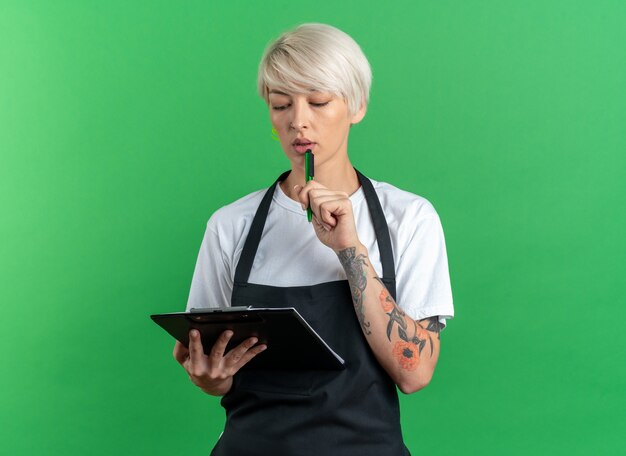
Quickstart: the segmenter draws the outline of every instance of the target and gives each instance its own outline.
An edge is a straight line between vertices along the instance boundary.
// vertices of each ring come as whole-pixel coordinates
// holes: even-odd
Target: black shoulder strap
[[[279,182],[287,178],[291,171],[286,171],[278,177],[274,183],[266,192],[256,212],[244,245],[235,273],[234,282],[239,285],[243,285],[247,283],[261,238],[266,220],[276,187]]]
[[[383,273],[382,280],[395,301],[396,298],[395,268],[393,251],[388,227],[382,206],[371,181],[361,173],[355,169],[360,182],[363,188],[364,194],[367,202],[376,236],[379,249]]]

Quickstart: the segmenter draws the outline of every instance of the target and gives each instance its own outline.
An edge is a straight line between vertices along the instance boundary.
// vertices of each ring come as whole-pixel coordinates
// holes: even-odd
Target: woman
[[[347,150],[350,128],[365,117],[372,74],[368,62],[359,47],[348,35],[326,24],[306,24],[284,34],[267,48],[259,67],[258,91],[268,104],[272,126],[291,165],[291,171],[282,175],[268,190],[257,191],[217,211],[209,220],[193,278],[188,308],[248,305],[264,307],[294,307],[347,363],[344,372],[240,371],[247,362],[268,348],[252,337],[226,353],[232,331],[225,332],[205,356],[197,331],[191,331],[189,351],[178,342],[174,350],[175,359],[185,368],[193,383],[209,394],[220,396],[227,413],[226,427],[212,454],[217,455],[349,455],[409,455],[402,440],[396,385],[403,393],[412,393],[429,384],[439,355],[439,332],[453,312],[444,239],[438,216],[429,201],[384,183],[371,181],[352,167]],[[311,148],[315,157],[315,179],[305,184],[304,153]],[[306,208],[313,211],[312,224],[307,222]]]

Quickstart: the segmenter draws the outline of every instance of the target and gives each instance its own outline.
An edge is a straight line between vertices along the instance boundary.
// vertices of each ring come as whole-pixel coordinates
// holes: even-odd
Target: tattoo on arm
[[[424,320],[421,320],[420,323],[426,321],[429,323],[425,329],[429,331],[433,332],[437,334],[437,339],[440,339],[440,333],[442,328],[442,324],[439,321],[439,317],[437,316],[433,316],[435,317],[430,317]]]
[[[412,337],[408,337],[406,315],[393,300],[381,279],[376,276],[376,279],[383,287],[379,297],[380,303],[384,311],[389,317],[389,321],[387,327],[387,336],[390,342],[394,325],[397,325],[399,341],[397,341],[393,349],[393,355],[404,369],[412,371],[416,368],[423,350],[427,342],[429,342],[430,348],[430,356],[432,357],[434,353],[434,343],[430,333],[433,332],[437,334],[437,338],[439,339],[441,327],[438,317],[431,317],[418,322],[413,321],[414,330]],[[427,322],[427,326],[423,327],[423,322]]]
[[[380,278],[375,278],[383,286],[378,300],[389,319],[386,332],[390,342],[394,326],[397,325],[398,336],[400,340],[395,343],[392,353],[402,368],[411,371],[416,369],[425,346],[429,341],[430,349],[430,357],[434,355],[434,344],[431,333],[436,333],[439,340],[441,328],[438,317],[431,317],[417,322],[413,320],[413,337],[408,337],[406,315],[393,299]],[[354,306],[359,323],[365,335],[371,335],[371,323],[365,320],[364,299],[364,293],[367,286],[366,261],[366,255],[362,254],[356,255],[356,247],[351,247],[338,252],[338,257],[346,273],[350,286]]]
[[[371,335],[370,322],[365,321],[364,298],[364,292],[367,285],[367,277],[364,265],[366,256],[362,254],[356,256],[356,247],[351,247],[338,252],[338,257],[346,273],[350,285],[352,297],[358,320],[365,335]]]
[[[379,296],[379,300],[384,311],[389,317],[389,321],[387,327],[387,336],[390,341],[391,339],[391,335],[394,324],[398,324],[398,332],[401,339],[408,340],[406,334],[407,324],[405,318],[405,313],[396,304],[380,278],[376,277],[375,278],[383,287]]]

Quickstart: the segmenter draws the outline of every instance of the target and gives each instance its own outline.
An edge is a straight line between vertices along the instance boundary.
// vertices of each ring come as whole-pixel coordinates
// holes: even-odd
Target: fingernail
[[[307,209],[304,203],[301,203],[301,206],[303,210],[306,210]]]

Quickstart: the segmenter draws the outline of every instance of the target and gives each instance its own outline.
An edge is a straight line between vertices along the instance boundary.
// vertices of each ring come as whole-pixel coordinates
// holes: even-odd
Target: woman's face
[[[347,143],[350,125],[359,122],[365,114],[364,108],[354,115],[350,115],[345,100],[330,93],[318,91],[311,91],[307,93],[291,94],[269,88],[269,100],[270,120],[280,139],[281,145],[289,160],[297,167],[302,166],[304,154],[308,148],[313,151],[317,168],[325,162],[335,159],[347,158]]]

